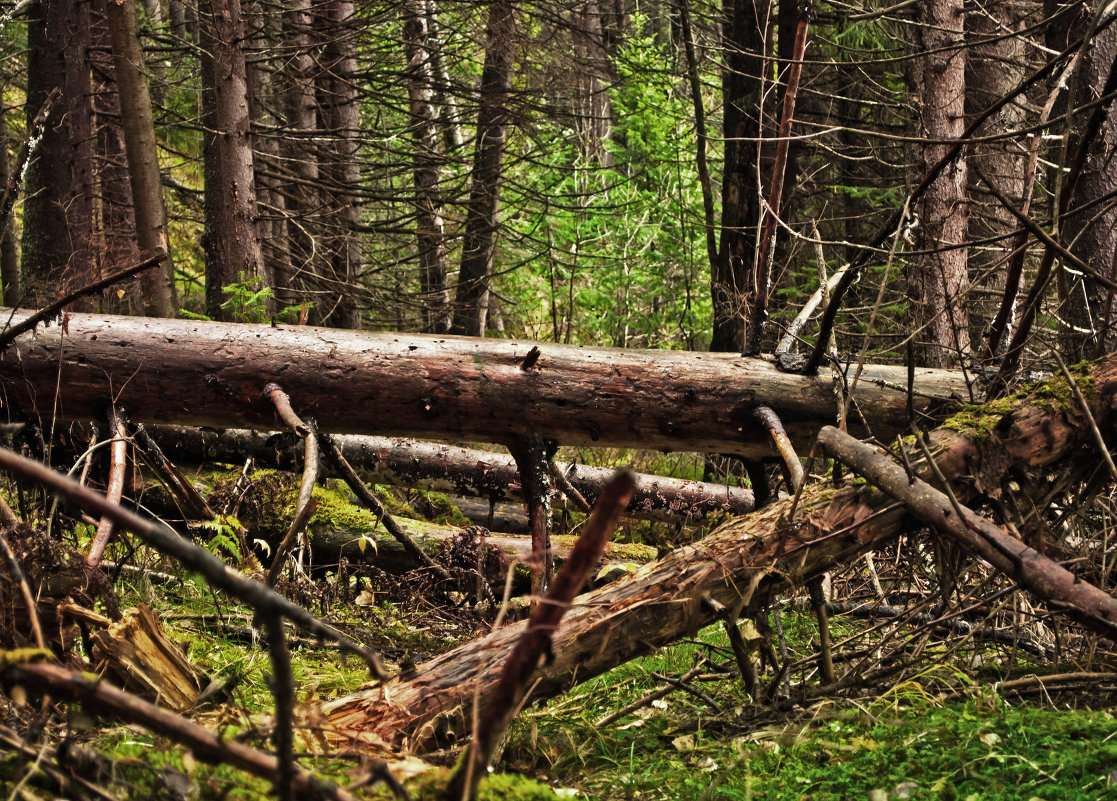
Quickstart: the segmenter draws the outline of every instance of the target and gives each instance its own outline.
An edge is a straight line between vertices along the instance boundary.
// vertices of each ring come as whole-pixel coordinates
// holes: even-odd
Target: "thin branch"
[[[102,496],[41,464],[5,448],[0,448],[0,468],[8,470],[24,479],[44,486],[91,513],[110,517],[116,525],[131,532],[162,553],[176,559],[187,569],[199,573],[212,585],[266,615],[282,615],[310,634],[336,641],[347,650],[360,656],[366,661],[375,677],[382,680],[386,675],[382,662],[378,654],[315,617],[302,607],[289,601],[260,582],[249,579],[230,568],[214,555],[184,539],[166,525],[147,520],[120,506],[110,503]]]
[[[66,306],[81,298],[99,293],[106,288],[162,263],[166,258],[166,253],[161,250],[153,252],[134,265],[72,292],[13,326],[6,325],[4,330],[0,334],[0,351],[4,350],[16,337],[36,327],[39,323],[53,319]]]
[[[117,408],[111,407],[108,414],[108,424],[111,443],[110,454],[110,468],[105,497],[107,502],[119,507],[123,492],[127,467],[127,452],[128,436],[123,421],[123,416]],[[86,559],[87,566],[94,568],[100,564],[104,551],[113,532],[113,521],[108,517],[102,515]]]

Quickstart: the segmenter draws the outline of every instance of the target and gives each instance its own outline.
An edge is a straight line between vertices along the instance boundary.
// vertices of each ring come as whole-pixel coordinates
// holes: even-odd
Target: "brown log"
[[[303,327],[229,324],[70,314],[66,328],[48,327],[19,337],[0,359],[0,374],[8,413],[97,418],[111,399],[125,407],[134,420],[220,427],[278,428],[274,409],[260,396],[265,383],[281,382],[299,414],[313,416],[324,433],[385,434],[505,443],[534,431],[565,445],[592,445],[730,453],[751,458],[774,457],[767,434],[750,414],[756,403],[770,406],[780,418],[797,447],[804,452],[819,428],[835,419],[834,379],[780,373],[771,362],[729,354],[609,349],[502,340],[348,331]],[[858,387],[858,407],[878,438],[887,438],[907,424],[905,367],[867,366]],[[915,408],[925,412],[934,401],[969,396],[961,373],[938,370],[917,370]],[[519,369],[532,346],[541,354],[533,371]],[[18,323],[26,313],[0,310]]]
[[[772,594],[806,582],[892,540],[913,522],[901,507],[875,489],[847,482],[838,489],[816,484],[805,488],[800,498],[780,500],[755,513],[728,522],[697,543],[678,550],[621,581],[580,597],[554,633],[552,660],[540,670],[530,699],[548,698],[715,621],[718,608],[751,614]],[[505,627],[419,666],[414,674],[330,702],[324,706],[337,737],[352,742],[382,738],[416,751],[431,746],[442,721],[450,719],[454,731],[468,730],[452,722],[477,701],[482,709],[490,698],[504,660],[525,629],[523,623]],[[987,496],[1030,468],[1087,467],[1097,461],[1090,454],[1092,435],[1080,421],[1074,405],[1051,404],[1061,378],[1050,381],[1047,395],[1033,406],[1022,400],[991,429],[981,426],[981,435],[968,438],[955,430],[938,429],[931,435],[936,444],[936,465],[962,498],[980,489]],[[1117,361],[1092,366],[1091,410],[1103,432],[1112,429],[1117,388]]]
[[[508,454],[409,439],[352,435],[334,437],[346,460],[370,483],[405,487],[512,502],[521,500],[521,484],[515,462]],[[212,460],[239,463],[247,456],[266,466],[295,470],[300,468],[301,451],[292,435],[243,429],[214,430],[174,426],[157,426],[149,429],[169,458],[178,463],[195,464]],[[634,472],[635,492],[625,515],[647,520],[696,522],[716,513],[744,514],[753,510],[753,490],[721,484],[680,479]],[[556,463],[569,482],[591,505],[597,500],[612,470],[565,462]],[[563,506],[562,498],[555,498],[555,506]]]

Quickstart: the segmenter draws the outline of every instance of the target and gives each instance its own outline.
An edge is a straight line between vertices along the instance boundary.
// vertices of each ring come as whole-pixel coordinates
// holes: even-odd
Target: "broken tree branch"
[[[156,550],[178,560],[184,567],[200,574],[211,584],[265,615],[281,615],[312,635],[333,640],[365,660],[374,676],[383,680],[385,672],[379,655],[310,614],[307,610],[279,595],[262,583],[246,578],[203,549],[187,541],[165,525],[147,520],[120,506],[108,502],[104,497],[39,463],[21,456],[5,448],[0,448],[0,467],[56,492],[86,511],[108,517],[118,526],[130,531]]]
[[[919,478],[910,475],[883,449],[867,445],[831,426],[820,431],[819,441],[832,457],[840,460],[886,493],[900,501],[920,519],[951,538],[990,563],[1055,608],[1079,620],[1083,625],[1106,637],[1117,638],[1117,599],[1088,583],[969,509],[952,502],[946,495]]]

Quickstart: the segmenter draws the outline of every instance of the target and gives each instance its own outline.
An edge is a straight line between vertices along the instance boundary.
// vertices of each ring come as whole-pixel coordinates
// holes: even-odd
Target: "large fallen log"
[[[755,612],[772,594],[807,581],[895,538],[913,521],[901,506],[870,485],[847,480],[837,489],[819,483],[807,487],[796,505],[793,499],[782,500],[750,515],[730,521],[694,545],[677,550],[626,579],[580,597],[553,635],[553,659],[541,668],[530,697],[538,700],[556,695],[623,662],[653,650],[716,620],[719,608]],[[432,746],[447,720],[452,731],[467,731],[460,722],[477,696],[482,709],[489,700],[505,659],[523,632],[524,624],[515,624],[460,647],[385,684],[326,703],[327,720],[340,740],[386,742],[417,751]],[[1059,400],[1073,396],[1053,378],[1035,404],[1025,398],[972,421],[972,430],[956,419],[952,426],[966,430],[937,429],[930,436],[936,464],[960,501],[998,492],[1012,476],[1018,481],[1032,469],[1088,470],[1098,461],[1091,453],[1092,435],[1073,401]],[[1117,396],[1117,358],[1091,368],[1088,387],[1092,413],[1102,431],[1112,430]],[[1056,594],[1050,596],[1056,611],[1079,608]],[[1093,628],[1111,634],[1110,620],[1085,620]]]
[[[481,497],[495,501],[522,501],[522,486],[515,461],[507,454],[401,438],[346,435],[334,437],[346,460],[370,483]],[[149,429],[166,455],[176,463],[204,463],[212,460],[238,463],[250,456],[259,464],[284,469],[301,469],[302,442],[293,434],[240,429],[220,430],[158,425]],[[745,514],[753,509],[752,489],[634,472],[634,495],[626,514],[636,518],[664,521],[699,521],[714,513]],[[556,461],[556,466],[591,505],[597,500],[612,470]]]
[[[534,342],[348,331],[303,327],[225,324],[68,313],[63,324],[20,335],[0,358],[4,411],[13,417],[99,418],[110,400],[120,404],[134,421],[218,427],[281,428],[271,404],[262,397],[263,386],[274,381],[288,393],[298,414],[314,417],[323,433],[382,434],[508,443],[529,435],[547,436],[561,444],[720,452],[758,458],[774,456],[767,432],[751,414],[757,403],[773,408],[800,449],[808,448],[815,432],[835,418],[837,378],[783,374],[767,361],[728,354],[589,348]],[[878,437],[887,437],[908,424],[907,372],[902,366],[867,366],[861,376],[850,430],[857,434],[862,417]],[[937,401],[969,396],[961,373],[920,368],[915,373],[914,409],[925,412]],[[1,318],[18,324],[28,314],[0,308]],[[540,354],[534,363],[524,360],[534,347]]]

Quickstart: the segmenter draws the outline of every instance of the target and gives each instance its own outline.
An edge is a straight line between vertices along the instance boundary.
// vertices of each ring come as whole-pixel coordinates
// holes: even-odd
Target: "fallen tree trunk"
[[[911,520],[902,507],[871,486],[847,481],[838,489],[819,484],[808,486],[797,503],[788,498],[724,525],[694,545],[677,550],[626,579],[580,597],[553,635],[553,659],[541,668],[530,698],[545,699],[715,621],[720,608],[754,613],[774,593],[799,585],[886,543],[907,529]],[[489,700],[505,659],[523,633],[524,625],[516,623],[447,653],[406,676],[325,704],[328,721],[340,739],[356,742],[390,742],[397,746],[420,751],[432,745],[445,720],[453,731],[467,731],[454,718],[463,717],[477,695],[480,709]],[[1053,378],[1036,405],[1022,399],[975,422],[969,434],[943,428],[931,433],[936,464],[960,499],[997,492],[1011,476],[1019,478],[1033,468],[1089,469],[1096,459],[1091,457],[1092,434],[1073,406],[1054,400],[1071,394]],[[1117,388],[1117,359],[1092,367],[1089,378],[1092,415],[1105,432],[1112,428]],[[1055,598],[1055,609],[1061,612],[1064,599]]]
[[[566,445],[592,445],[730,453],[753,458],[774,457],[768,434],[751,415],[757,403],[773,408],[800,449],[807,448],[818,429],[835,419],[835,380],[781,373],[770,362],[728,354],[589,348],[523,341],[362,332],[302,327],[224,324],[69,313],[64,324],[20,335],[0,359],[6,413],[21,420],[28,415],[98,418],[111,400],[121,405],[133,420],[214,427],[279,428],[273,407],[261,394],[269,381],[283,386],[298,414],[314,417],[323,433],[385,434],[507,443],[526,436],[544,436]],[[905,367],[866,366],[859,385],[856,407],[878,437],[886,438],[908,423]],[[969,396],[961,373],[920,368],[916,370],[914,408],[925,412],[935,401]],[[16,324],[29,315],[0,308],[2,317]],[[524,360],[534,346],[541,354],[533,364]],[[850,415],[854,434],[861,417]]]
[[[345,458],[367,482],[508,501],[522,500],[522,487],[515,461],[507,454],[399,438],[346,435],[334,437]],[[177,463],[201,463],[212,460],[238,463],[250,455],[257,463],[282,469],[301,470],[301,441],[293,434],[237,429],[220,431],[176,426],[157,426],[148,429],[167,456]],[[634,473],[635,491],[626,516],[661,521],[697,521],[717,512],[743,514],[753,510],[753,495],[751,489],[638,473]],[[613,471],[559,461],[555,464],[590,505],[595,502]]]

